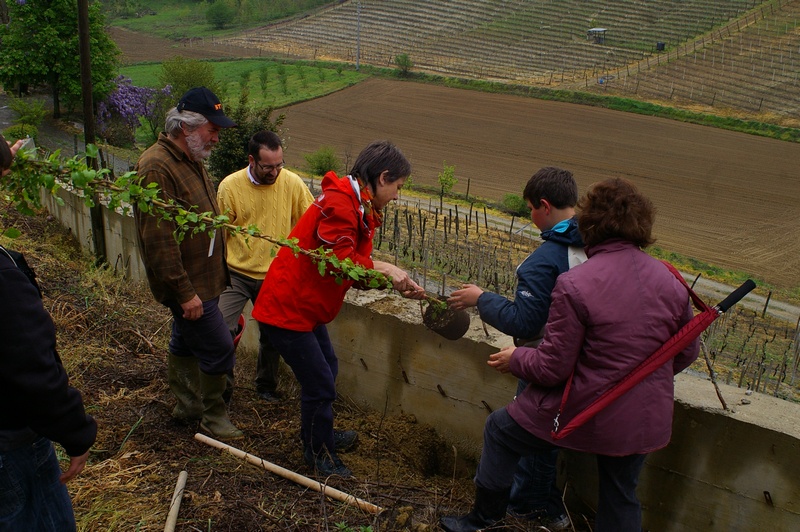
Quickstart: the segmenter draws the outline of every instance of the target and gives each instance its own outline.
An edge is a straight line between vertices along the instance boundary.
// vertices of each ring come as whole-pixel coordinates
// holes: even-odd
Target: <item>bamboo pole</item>
[[[321,483],[248,453],[202,434],[196,432],[195,439],[215,448],[226,450],[231,454],[252,464],[262,467],[270,472],[306,487],[324,494],[331,498],[357,507],[362,510],[375,514],[382,512],[383,508]]]
[[[164,531],[167,532],[173,532],[175,528],[184,491],[188,476],[188,472],[184,470],[179,473],[178,480],[173,495]]]

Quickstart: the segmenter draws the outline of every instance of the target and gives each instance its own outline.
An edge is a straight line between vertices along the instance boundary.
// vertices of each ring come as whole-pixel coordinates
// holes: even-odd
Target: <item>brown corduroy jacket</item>
[[[179,245],[174,234],[175,224],[134,208],[139,244],[150,287],[156,300],[165,304],[172,302],[183,303],[191,300],[196,293],[203,302],[218,296],[229,282],[225,253],[224,233],[217,230],[212,239],[207,232],[187,235]],[[135,169],[142,179],[141,184],[146,187],[149,183],[156,183],[161,190],[160,197],[167,201],[172,200],[188,209],[219,214],[214,187],[209,178],[202,162],[194,162],[165,133],[161,133],[157,142],[147,149],[140,158]]]

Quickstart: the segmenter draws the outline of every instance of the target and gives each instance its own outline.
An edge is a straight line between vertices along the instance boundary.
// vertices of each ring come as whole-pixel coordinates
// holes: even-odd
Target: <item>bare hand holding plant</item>
[[[464,284],[461,289],[453,292],[447,300],[447,302],[454,310],[462,310],[471,307],[475,307],[481,294],[484,292],[481,288],[473,284]]]

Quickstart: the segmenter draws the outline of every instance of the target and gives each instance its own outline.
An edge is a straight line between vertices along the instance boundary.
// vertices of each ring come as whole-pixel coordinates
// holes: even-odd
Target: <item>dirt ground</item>
[[[77,242],[51,216],[24,217],[5,202],[0,207],[0,225],[18,228],[24,236],[4,245],[22,251],[35,271],[58,335],[58,349],[73,386],[81,390],[87,410],[98,422],[98,436],[85,471],[68,485],[80,531],[136,530],[147,531],[163,530],[178,474],[184,469],[189,475],[175,530],[188,531],[305,531],[336,530],[336,522],[353,527],[372,526],[374,530],[426,530],[435,525],[439,515],[468,511],[472,488],[470,472],[475,465],[458,459],[432,427],[419,423],[410,415],[386,415],[365,409],[342,396],[335,404],[336,428],[358,430],[359,438],[356,448],[340,456],[355,475],[354,479],[318,478],[325,484],[385,509],[380,516],[322,497],[318,493],[195,440],[198,426],[175,423],[170,416],[175,402],[167,388],[165,360],[171,319],[166,309],[154,301],[145,285],[121,281],[109,272],[95,271]],[[304,464],[299,436],[299,386],[285,366],[280,381],[281,402],[269,404],[257,398],[253,384],[255,355],[238,352],[236,386],[230,409],[231,419],[247,436],[233,446],[296,473],[313,478],[315,474]]]
[[[541,166],[554,165],[572,169],[582,191],[598,180],[619,176],[632,180],[655,202],[658,212],[655,230],[658,246],[722,268],[744,272],[779,287],[796,287],[800,274],[800,189],[797,182],[796,161],[800,160],[800,145],[674,121],[591,107],[397,81],[373,79],[327,97],[283,109],[288,144],[285,159],[290,166],[304,167],[304,155],[326,145],[333,146],[345,162],[352,162],[362,147],[378,138],[390,138],[406,153],[414,167],[413,180],[423,184],[435,184],[444,163],[455,166],[457,182],[454,191],[498,200],[508,193],[520,194],[528,178]],[[112,35],[123,50],[126,60],[161,59],[177,54],[195,57],[219,57],[220,47],[211,44],[184,46],[112,28]]]

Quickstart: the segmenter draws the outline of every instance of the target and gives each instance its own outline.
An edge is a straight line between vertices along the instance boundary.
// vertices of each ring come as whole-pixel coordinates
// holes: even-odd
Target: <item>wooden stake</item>
[[[262,467],[270,472],[306,487],[324,494],[333,499],[355,506],[365,511],[375,514],[382,512],[383,508],[375,505],[309,478],[250,454],[200,433],[195,433],[195,439],[213,447],[227,451],[231,454],[252,464]]]
[[[180,472],[176,486],[173,495],[167,520],[165,526],[165,532],[173,532],[175,528],[177,521],[179,510],[188,476],[188,472],[184,470]]]

